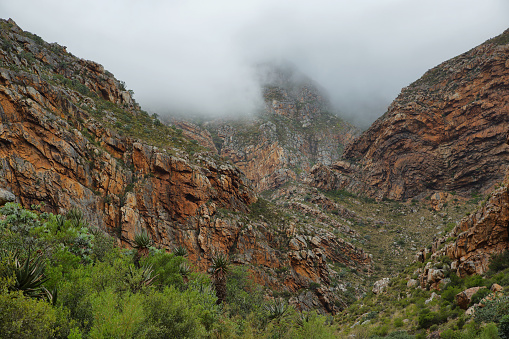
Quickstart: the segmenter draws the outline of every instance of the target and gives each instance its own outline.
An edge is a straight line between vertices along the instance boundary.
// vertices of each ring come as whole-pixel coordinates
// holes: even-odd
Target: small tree
[[[218,299],[216,303],[219,304],[223,302],[226,298],[227,292],[226,284],[227,280],[227,275],[229,272],[229,261],[226,255],[221,253],[216,255],[212,257],[212,275],[213,281],[216,291],[216,295]]]
[[[140,232],[141,233],[136,233],[134,239],[134,245],[133,247],[137,249],[137,251],[134,258],[134,262],[137,268],[141,268],[139,262],[142,257],[144,257],[148,256],[149,251],[149,247],[152,243],[152,242],[148,233],[145,229]]]

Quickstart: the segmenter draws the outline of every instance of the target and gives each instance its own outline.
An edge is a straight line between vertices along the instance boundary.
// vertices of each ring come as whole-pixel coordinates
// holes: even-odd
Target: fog
[[[262,62],[286,60],[325,88],[331,101],[347,119],[362,127],[366,127],[383,113],[401,89],[420,77],[425,71],[501,33],[509,27],[509,2],[505,0],[430,0],[426,1],[400,0],[327,1],[275,0],[216,1],[180,0],[169,1],[157,0],[136,1],[132,0],[18,0],[14,1],[0,0],[0,17],[13,19],[23,29],[39,35],[48,42],[58,42],[76,56],[101,63],[135,92],[135,97],[144,109],[161,114],[174,113],[194,113],[209,116],[253,114],[260,105],[260,86],[255,66]]]

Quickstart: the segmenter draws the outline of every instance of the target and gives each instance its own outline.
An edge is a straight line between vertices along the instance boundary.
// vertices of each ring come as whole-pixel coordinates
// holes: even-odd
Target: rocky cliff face
[[[90,223],[116,235],[123,246],[130,246],[136,232],[146,229],[158,247],[171,250],[178,246],[186,246],[190,258],[199,270],[207,270],[213,253],[222,252],[228,254],[234,263],[246,265],[260,283],[276,291],[293,293],[308,288],[313,281],[321,287],[297,294],[294,303],[302,309],[317,308],[334,312],[343,304],[339,287],[331,284],[331,279],[341,280],[329,265],[337,261],[356,269],[371,271],[371,260],[366,253],[341,239],[338,234],[325,230],[316,230],[275,206],[260,205],[247,179],[237,168],[213,152],[186,138],[187,134],[197,134],[193,125],[180,129],[169,127],[140,109],[122,83],[98,64],[77,58],[57,44],[48,44],[36,35],[22,31],[12,20],[0,22],[0,186],[9,189],[25,207],[40,203],[44,210],[54,212],[79,207]],[[209,134],[199,132],[202,145],[211,148]]]
[[[359,134],[359,130],[334,115],[327,99],[318,85],[289,66],[267,66],[260,71],[264,73],[264,109],[255,119],[233,120],[223,120],[211,122],[205,126],[213,134],[220,154],[232,160],[235,165],[239,167],[253,183],[258,192],[278,187],[289,180],[296,179],[304,172],[308,172],[315,163],[330,164],[340,158],[345,145]]]
[[[433,268],[433,263],[446,256],[452,260],[451,266],[444,269],[452,269],[458,276],[463,277],[474,274],[482,274],[488,271],[489,262],[493,254],[499,254],[509,249],[509,177],[507,175],[501,187],[494,190],[474,213],[462,219],[451,232],[435,240],[430,249],[421,250],[417,255],[417,260],[423,262],[428,255],[432,260],[421,273],[420,279],[422,287],[437,288],[444,277],[443,272],[439,269]]]
[[[361,169],[353,174],[339,168],[333,168],[335,187],[348,188],[377,198],[406,199],[440,190],[464,192],[475,190],[484,192],[502,181],[505,169],[509,162],[509,150],[506,144],[509,119],[509,29],[501,35],[459,56],[445,62],[425,73],[423,77],[404,89],[381,118],[345,149],[344,159]],[[315,168],[314,179],[317,186],[327,185],[321,177],[328,176]]]

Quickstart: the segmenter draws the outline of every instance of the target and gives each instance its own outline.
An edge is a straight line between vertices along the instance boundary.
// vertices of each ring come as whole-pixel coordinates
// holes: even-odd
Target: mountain
[[[509,76],[509,30],[465,53],[443,63],[425,73],[421,78],[402,90],[383,116],[345,149],[343,161],[329,168],[314,169],[315,186],[324,187],[347,188],[379,199],[386,198],[401,200],[429,196],[432,192],[443,191],[456,192],[467,195],[474,191],[487,192],[503,180],[505,169],[509,162],[509,149],[506,143],[509,124],[509,98],[508,94]]]
[[[360,134],[360,130],[340,118],[331,106],[323,89],[317,84],[299,71],[293,65],[268,63],[258,66],[258,72],[263,90],[264,107],[251,118],[221,119],[201,122],[201,128],[209,132],[219,154],[229,159],[251,180],[256,191],[260,192],[278,187],[289,181],[298,180],[301,175],[308,172],[315,163],[331,164],[340,158],[345,146]],[[187,122],[172,120],[176,126],[185,130]],[[200,138],[197,134],[195,138],[198,142]],[[190,132],[189,137],[194,137]]]
[[[146,231],[156,247],[169,251],[183,246],[198,270],[206,272],[214,255],[220,253],[227,255],[232,262],[249,270],[256,281],[267,287],[267,293],[283,293],[295,297],[295,307],[335,312],[346,306],[341,288],[330,281],[339,279],[331,264],[338,263],[357,270],[371,272],[372,261],[368,254],[343,238],[354,232],[338,221],[333,233],[328,225],[316,225],[254,195],[264,184],[252,187],[250,181],[236,165],[204,147],[210,139],[208,132],[201,131],[201,144],[185,136],[194,131],[192,123],[180,123],[181,128],[165,125],[154,115],[150,115],[141,109],[123,83],[97,63],[72,56],[62,45],[45,43],[39,36],[22,30],[11,19],[0,23],[0,186],[12,192],[24,207],[39,205],[43,211],[56,213],[78,208],[90,224],[115,236],[120,246],[133,247],[136,234]],[[302,104],[298,110],[292,101],[281,98],[281,112],[302,115],[298,123],[305,124],[309,116],[322,115],[320,100],[315,94],[302,88]],[[324,156],[338,157],[337,141],[315,141],[317,135],[311,133],[309,139],[296,141],[309,149],[309,157],[320,157],[310,151],[314,147],[320,149]],[[281,151],[287,157],[297,158],[298,152]],[[277,140],[270,139],[273,149],[281,150]],[[224,144],[220,144],[221,154],[231,153]],[[312,160],[303,156],[297,160],[308,163]],[[327,115],[325,121],[340,121]],[[321,288],[309,289],[314,283]],[[284,94],[275,88],[272,93]],[[256,138],[261,137],[261,132],[255,132]],[[290,135],[290,125],[284,135]]]

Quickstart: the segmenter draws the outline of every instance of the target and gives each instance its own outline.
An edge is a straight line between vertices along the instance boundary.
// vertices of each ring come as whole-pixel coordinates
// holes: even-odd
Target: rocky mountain
[[[253,117],[233,119],[221,119],[204,122],[188,136],[204,144],[199,135],[204,133],[203,128],[209,132],[220,155],[229,159],[251,180],[256,191],[261,192],[268,189],[276,188],[289,181],[296,180],[303,174],[308,172],[314,164],[319,163],[328,165],[339,159],[346,144],[353,140],[361,131],[337,116],[320,86],[288,64],[265,64],[258,67],[263,90],[264,107]],[[172,120],[174,125],[187,131],[188,122]]]
[[[467,194],[473,191],[487,192],[502,180],[509,161],[509,149],[506,143],[509,124],[509,60],[509,30],[500,35],[465,53],[443,63],[425,73],[421,78],[402,90],[383,116],[345,149],[343,160],[331,167],[319,167],[312,170],[312,179],[316,187],[345,188],[380,199],[385,198],[404,200],[415,197],[422,198],[436,191],[447,191]]]
[[[265,120],[260,119],[254,126],[253,138],[260,141],[254,148],[234,137],[242,133],[228,126],[212,129],[221,154],[230,154],[234,164],[214,152],[209,132],[199,131],[190,123],[180,123],[180,128],[165,126],[155,115],[151,116],[140,109],[123,83],[97,63],[72,56],[62,45],[47,43],[36,35],[22,30],[11,20],[0,20],[0,186],[12,192],[23,206],[40,205],[43,211],[62,212],[75,207],[80,209],[89,223],[116,236],[120,245],[130,247],[136,234],[146,229],[155,246],[170,251],[182,245],[198,270],[206,271],[215,253],[226,253],[232,262],[249,270],[255,280],[266,287],[268,294],[282,293],[293,297],[292,302],[299,308],[336,312],[346,306],[343,295],[347,290],[358,295],[354,287],[345,286],[339,274],[331,268],[335,264],[368,273],[372,271],[372,259],[361,249],[343,239],[356,232],[344,227],[344,220],[332,224],[312,224],[298,214],[256,197],[255,191],[274,186],[279,179],[272,177],[274,172],[286,171],[295,177],[297,170],[286,169],[287,164],[309,168],[314,160],[327,159],[329,163],[339,157],[341,146],[350,136],[331,137],[334,131],[354,131],[352,127],[325,112],[322,100],[311,87],[298,87],[299,101],[289,89],[271,88],[273,100],[267,104],[275,113]],[[329,127],[330,141],[317,131],[309,119],[316,116]],[[251,171],[255,157],[275,153],[274,164],[266,163]],[[293,138],[290,125],[276,125],[270,119],[298,125],[302,133]],[[249,175],[259,171],[262,175],[254,187],[237,165]],[[292,123],[287,114],[300,117]],[[295,150],[283,149],[282,145],[293,145]],[[189,139],[190,134],[199,141]]]

